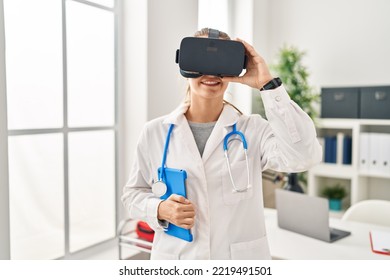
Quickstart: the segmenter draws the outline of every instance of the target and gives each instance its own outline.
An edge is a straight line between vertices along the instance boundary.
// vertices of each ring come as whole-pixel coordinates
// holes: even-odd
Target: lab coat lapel
[[[218,148],[223,149],[223,140],[226,135],[231,129],[232,125],[238,121],[240,115],[231,105],[225,104],[222,112],[209,138],[206,144],[202,158],[204,164],[208,160],[214,151]]]
[[[190,128],[187,120],[184,114],[188,109],[188,104],[184,103],[165,118],[164,121],[165,124],[175,124],[172,134],[174,134],[177,138],[179,142],[187,146],[188,150],[192,155],[193,159],[201,160],[200,154],[194,139],[193,134]]]

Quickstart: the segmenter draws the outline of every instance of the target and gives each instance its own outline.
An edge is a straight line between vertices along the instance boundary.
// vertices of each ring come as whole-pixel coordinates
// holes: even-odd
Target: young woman
[[[321,160],[321,148],[316,138],[316,132],[312,120],[297,104],[292,101],[282,85],[273,84],[272,89],[260,91],[268,121],[257,115],[245,116],[222,98],[229,82],[238,82],[256,89],[261,89],[273,79],[264,60],[249,43],[239,40],[244,44],[248,58],[246,73],[240,77],[228,77],[204,76],[188,79],[189,86],[187,101],[170,114],[148,122],[145,126],[139,140],[133,167],[127,184],[124,188],[122,200],[131,218],[145,220],[155,231],[151,259],[270,259],[270,255],[264,221],[262,187],[262,171],[268,169],[284,172],[298,172],[306,170]],[[157,171],[161,164],[165,141],[171,123],[173,125],[166,162],[167,167],[186,170],[188,176],[186,183],[187,198],[173,194],[167,200],[162,200],[152,193],[152,184],[158,180]],[[226,162],[223,146],[224,137],[234,129],[242,132],[248,145],[247,159],[244,154],[241,141],[230,141],[228,147],[230,165]],[[164,233],[164,228],[169,223],[191,230],[193,241],[188,242]],[[209,29],[203,29],[194,35],[207,37]],[[225,33],[220,32],[220,39],[230,39]]]

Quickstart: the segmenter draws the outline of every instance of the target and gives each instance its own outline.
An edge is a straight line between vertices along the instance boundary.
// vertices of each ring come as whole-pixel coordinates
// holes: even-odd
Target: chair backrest
[[[390,227],[390,201],[384,200],[364,200],[352,205],[345,213],[342,218],[342,220],[347,220],[368,223],[386,226]]]

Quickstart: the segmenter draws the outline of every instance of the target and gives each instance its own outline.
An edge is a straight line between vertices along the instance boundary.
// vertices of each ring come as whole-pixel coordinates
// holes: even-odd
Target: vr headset
[[[214,29],[209,29],[209,34],[208,38],[198,37],[187,37],[181,40],[180,49],[176,51],[176,61],[179,65],[181,75],[187,78],[197,78],[203,75],[210,75],[222,77],[227,76],[239,76],[242,70],[246,68],[247,57],[245,54],[245,47],[241,42],[229,40],[219,39],[219,31]]]

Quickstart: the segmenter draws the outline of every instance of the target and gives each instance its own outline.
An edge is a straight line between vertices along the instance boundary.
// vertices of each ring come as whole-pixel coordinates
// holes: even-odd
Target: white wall
[[[8,200],[9,196],[8,173],[8,161],[7,142],[8,138],[7,127],[6,95],[5,76],[5,52],[4,29],[3,1],[0,0],[0,259],[10,259],[10,246],[9,223],[9,202]]]
[[[233,1],[235,0],[229,2],[230,18],[230,28],[229,32],[232,39],[239,38],[244,40],[253,45],[254,34],[253,15],[253,7],[255,0],[247,0]],[[228,89],[231,93],[231,97],[230,101],[245,114],[250,114],[252,106],[252,89],[248,86],[236,83],[231,83]]]
[[[268,0],[255,0],[253,4],[253,33],[253,45],[258,53],[264,58],[269,58],[268,49],[269,21],[269,5]]]
[[[274,58],[278,49],[285,43],[292,44],[307,52],[305,62],[311,73],[311,82],[318,87],[325,86],[345,86],[390,84],[390,73],[389,69],[390,61],[390,0],[329,0],[323,1],[301,0],[269,0],[268,22],[267,51],[269,61]]]
[[[143,125],[147,120],[147,42],[147,1],[131,0],[125,1],[118,1],[120,5],[118,8],[119,13],[118,36],[118,71],[118,86],[119,98],[118,102],[119,140],[119,170],[118,193],[121,197],[123,187],[126,181],[130,169],[130,165],[139,134]],[[124,207],[119,207],[119,216],[122,217],[124,212]]]
[[[148,115],[148,120],[168,113],[178,106],[184,100],[186,88],[186,80],[180,75],[178,66],[175,62],[175,54],[180,45],[181,39],[186,36],[192,36],[197,29],[198,17],[198,5],[197,0],[149,0],[148,11]]]

